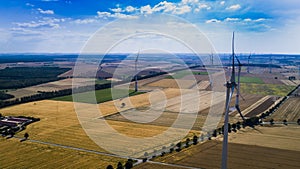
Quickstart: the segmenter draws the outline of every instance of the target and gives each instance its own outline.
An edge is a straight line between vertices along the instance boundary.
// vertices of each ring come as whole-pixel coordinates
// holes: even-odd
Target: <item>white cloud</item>
[[[77,19],[73,21],[74,23],[79,24],[87,24],[94,23],[98,20],[95,19],[89,18],[85,19]]]
[[[127,6],[125,9],[126,12],[133,12],[137,9],[132,6]]]
[[[225,5],[225,1],[221,1],[220,4],[221,5]]]
[[[115,13],[110,16],[114,18],[125,19],[134,19],[139,17],[134,15],[129,15],[121,13]]]
[[[46,14],[53,15],[54,13],[54,11],[52,10],[44,10],[40,8],[36,9],[42,14]]]
[[[109,10],[113,11],[111,12],[119,13],[123,11],[121,8],[114,8]]]
[[[184,4],[196,4],[200,1],[198,0],[182,0],[181,3]]]
[[[144,14],[144,13],[148,14],[152,14],[153,13],[152,9],[150,5],[145,5],[147,6],[142,6],[140,9],[141,13]]]
[[[217,19],[209,19],[211,20],[207,20],[206,23],[220,23],[221,21]]]
[[[212,7],[206,4],[198,4],[198,6],[193,10],[196,12],[198,12],[202,9],[210,10],[211,8]]]
[[[177,7],[173,12],[173,14],[179,14],[179,15],[187,13],[191,11],[191,7],[187,5],[181,7]]]
[[[98,11],[97,14],[99,18],[106,18],[104,19],[111,18],[117,18],[122,19],[120,18],[125,19],[133,19],[138,17],[134,15],[129,15],[121,13],[116,13],[104,12]]]
[[[267,21],[267,19],[263,18],[255,19],[247,18],[242,21],[247,22],[260,22]]]
[[[264,18],[260,18],[253,21],[258,22],[260,22],[268,20]]]
[[[97,11],[97,14],[99,18],[106,18],[111,17],[112,14],[109,12],[105,12]]]
[[[65,22],[65,19],[49,18],[44,18],[41,20],[28,22],[20,23],[16,22],[18,23],[12,23],[18,26],[20,28],[53,28],[55,29],[60,27],[60,24],[58,23]]]
[[[26,3],[25,5],[27,6],[34,7],[34,5],[30,3]]]
[[[232,5],[226,8],[227,10],[231,10],[236,11],[234,10],[238,10],[242,7],[238,4],[234,5]]]
[[[239,21],[241,19],[237,18],[227,18],[223,21],[230,22]]]
[[[152,8],[153,12],[158,12],[162,11],[164,12],[168,12],[172,11],[176,9],[176,5],[173,3],[165,1],[161,2],[156,5]]]
[[[247,18],[243,20],[246,22],[251,22],[253,20],[249,18]]]

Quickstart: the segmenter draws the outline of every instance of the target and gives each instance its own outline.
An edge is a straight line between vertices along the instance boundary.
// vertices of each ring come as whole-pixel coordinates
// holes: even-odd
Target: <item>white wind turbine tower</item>
[[[250,55],[248,57],[248,62],[247,69],[247,73],[250,73],[250,64],[251,52]]]
[[[244,121],[244,118],[242,114],[241,113],[239,106],[240,87],[239,83],[241,68],[241,64],[238,59],[235,55],[234,50],[234,33],[233,31],[232,44],[232,54],[231,58],[232,60],[232,68],[231,77],[230,81],[227,81],[226,86],[227,87],[226,98],[225,118],[224,123],[224,135],[223,139],[222,156],[222,162],[221,167],[222,169],[226,169],[227,167],[227,163],[228,143],[228,128],[229,114],[230,104],[232,97],[234,93],[234,89],[237,89],[236,101],[236,105],[235,106],[237,110],[241,116]],[[236,83],[235,78],[235,58],[237,59],[239,64],[238,79],[238,84]]]

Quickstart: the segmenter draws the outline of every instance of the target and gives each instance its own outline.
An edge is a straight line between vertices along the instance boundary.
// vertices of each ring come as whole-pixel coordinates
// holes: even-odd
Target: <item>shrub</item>
[[[113,169],[113,166],[111,165],[109,165],[105,168],[108,169]]]
[[[193,137],[193,143],[195,146],[198,142],[198,138],[195,134]]]
[[[270,119],[270,124],[273,125],[274,125],[274,119]]]
[[[117,167],[117,169],[124,169],[122,163],[120,162],[118,162]]]
[[[283,120],[283,124],[286,125],[287,125],[287,120],[285,120],[287,119]]]

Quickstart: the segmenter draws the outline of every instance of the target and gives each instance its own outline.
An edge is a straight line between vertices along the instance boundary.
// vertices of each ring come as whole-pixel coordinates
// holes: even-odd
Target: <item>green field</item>
[[[292,86],[283,85],[273,84],[264,84],[246,83],[241,83],[240,89],[241,87],[241,93],[253,94],[266,95],[286,96],[290,91],[294,89],[294,87]]]
[[[95,82],[95,84],[104,84],[111,83],[111,81],[103,79],[96,79]]]
[[[95,93],[97,103],[100,103],[113,100],[112,99],[111,87],[107,89],[97,90],[95,92],[93,91],[81,93],[75,94],[74,95],[81,100],[78,101],[82,102],[87,103],[95,103],[92,96],[90,98],[91,94]],[[119,89],[114,89],[115,95],[114,94],[114,99],[116,99],[128,96],[132,96],[144,93],[145,92],[134,92],[134,90]],[[73,101],[73,96],[71,95],[67,95],[69,96],[65,96],[54,98],[51,100],[62,101]]]
[[[240,83],[251,83],[260,84],[264,84],[263,80],[261,78],[255,77],[249,77],[241,76],[240,79]],[[236,76],[236,82],[238,80]]]

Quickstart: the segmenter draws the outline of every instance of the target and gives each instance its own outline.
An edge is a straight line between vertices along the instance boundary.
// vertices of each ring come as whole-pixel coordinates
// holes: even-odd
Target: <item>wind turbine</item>
[[[270,58],[269,69],[269,73],[272,73],[272,66],[273,60],[272,59],[272,55],[270,55],[269,60]]]
[[[247,73],[250,73],[250,64],[251,52],[250,55],[248,57],[248,62]]]
[[[211,52],[210,57],[211,66],[213,66],[214,62],[214,57],[213,59],[214,55],[213,52]]]
[[[227,87],[226,98],[225,118],[224,123],[224,135],[223,139],[222,156],[222,160],[221,167],[222,169],[226,169],[227,167],[227,163],[228,143],[228,127],[229,115],[230,103],[232,99],[232,97],[234,93],[234,89],[237,89],[236,102],[236,108],[240,114],[243,120],[244,120],[244,118],[241,113],[239,107],[239,97],[240,95],[239,86],[241,67],[241,65],[239,61],[235,55],[234,46],[234,33],[233,31],[232,42],[232,57],[231,55],[232,63],[232,68],[231,77],[230,81],[227,81],[226,86]],[[237,59],[239,64],[238,79],[238,84],[236,83],[235,78],[235,58]]]
[[[138,76],[137,68],[137,64],[140,51],[141,50],[139,50],[135,60],[135,92],[139,91],[138,90],[138,83],[137,74]]]
[[[238,82],[236,86],[235,87],[237,91],[236,96],[236,102],[235,107],[238,112],[243,120],[244,122],[245,120],[245,119],[241,112],[239,105],[239,97],[241,96],[240,93],[240,77],[242,64],[240,62],[237,56],[235,55],[234,55],[238,63]]]

